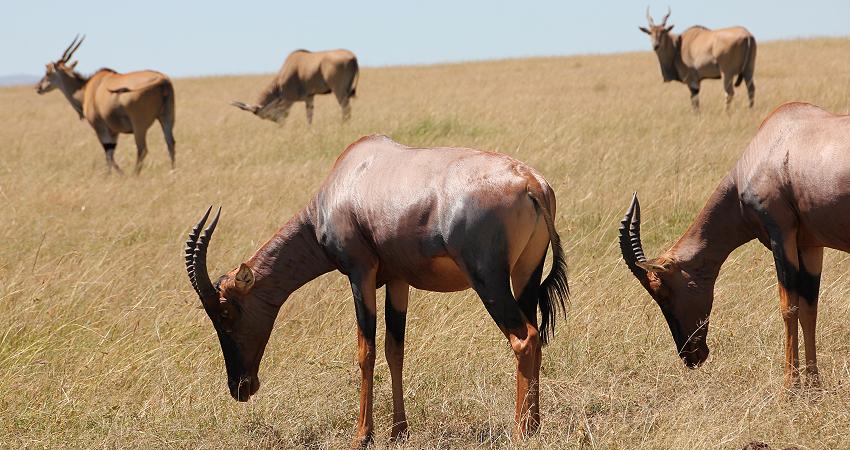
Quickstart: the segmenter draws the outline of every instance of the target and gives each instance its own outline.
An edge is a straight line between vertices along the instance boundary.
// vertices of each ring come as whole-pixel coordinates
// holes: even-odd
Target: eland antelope
[[[275,77],[261,93],[256,104],[252,105],[233,100],[232,105],[256,115],[261,118],[283,124],[294,102],[305,101],[308,124],[312,124],[314,105],[314,96],[333,93],[342,109],[342,118],[344,122],[350,118],[350,99],[355,96],[359,70],[356,57],[351,51],[339,49],[330,51],[312,52],[305,50],[296,50],[288,56]]]
[[[695,111],[699,110],[699,93],[701,80],[722,78],[726,99],[726,109],[728,110],[734,95],[733,78],[737,76],[734,86],[739,86],[742,80],[746,82],[750,108],[754,105],[755,87],[753,77],[757,48],[755,39],[749,31],[742,27],[735,27],[711,30],[701,26],[694,26],[687,29],[679,36],[670,32],[675,25],[666,25],[670,12],[669,8],[660,25],[655,25],[647,6],[646,17],[650,28],[638,27],[643,32],[651,36],[653,48],[659,61],[664,82],[679,81],[687,85],[690,90],[692,106]]]
[[[75,71],[77,61],[68,63],[85,38],[77,38],[65,50],[59,60],[47,64],[45,74],[37,86],[37,94],[44,94],[58,88],[64,95],[81,119],[85,119],[94,130],[105,152],[108,170],[122,171],[113,159],[119,133],[134,134],[137,148],[137,156],[135,170],[137,174],[141,171],[143,161],[147,153],[146,135],[148,129],[155,120],[159,121],[163,130],[173,170],[175,163],[175,142],[172,131],[175,119],[174,90],[170,80],[166,75],[155,71],[142,71],[120,74],[110,69],[102,68],[88,78]]]

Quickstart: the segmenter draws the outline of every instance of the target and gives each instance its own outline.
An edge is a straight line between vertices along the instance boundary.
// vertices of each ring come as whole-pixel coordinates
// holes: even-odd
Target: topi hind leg
[[[393,423],[390,438],[394,441],[403,440],[408,434],[408,425],[404,405],[402,381],[404,350],[404,340],[409,293],[409,285],[401,281],[389,281],[386,286],[385,316],[387,333],[385,343],[385,353],[391,376],[393,405]]]
[[[823,247],[799,249],[799,262],[800,266],[796,288],[799,294],[799,322],[803,331],[806,367],[806,384],[813,387],[820,387],[820,378],[817,366],[816,343],[816,330],[817,312],[823,256]]]
[[[488,312],[507,338],[517,360],[516,373],[516,397],[513,435],[514,439],[521,439],[536,432],[539,426],[539,357],[542,345],[536,326],[527,319],[521,310],[510,289],[510,276],[507,268],[489,267],[489,268],[466,270],[476,292],[482,300]],[[488,257],[483,260],[494,261]]]

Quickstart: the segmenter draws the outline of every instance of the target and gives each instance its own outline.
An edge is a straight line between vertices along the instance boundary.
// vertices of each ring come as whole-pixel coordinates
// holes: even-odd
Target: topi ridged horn
[[[648,21],[648,24],[652,27],[654,26],[654,22],[650,14],[650,8],[651,7],[647,6],[646,13],[646,17]]]
[[[202,302],[206,304],[207,302],[217,300],[216,291],[210,280],[207,270],[206,262],[207,248],[220,216],[221,208],[219,208],[217,213],[206,229],[201,234],[200,232],[211,212],[212,206],[210,206],[202,218],[191,231],[186,242],[185,255],[185,262],[190,281],[192,285]]]
[[[640,205],[635,191],[630,206],[621,222],[619,229],[619,242],[622,255],[625,262],[634,275],[640,279],[646,276],[645,270],[637,265],[638,262],[645,262],[646,258],[642,246],[640,235]]]

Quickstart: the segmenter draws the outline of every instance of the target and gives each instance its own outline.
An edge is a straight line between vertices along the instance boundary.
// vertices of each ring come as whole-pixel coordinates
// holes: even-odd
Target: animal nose
[[[260,384],[259,377],[247,375],[242,377],[237,381],[232,379],[228,381],[228,386],[232,397],[239,402],[245,402],[258,391]]]
[[[707,346],[703,345],[694,348],[686,351],[682,353],[682,358],[687,367],[691,369],[695,369],[701,366],[707,359],[709,355],[710,351]]]

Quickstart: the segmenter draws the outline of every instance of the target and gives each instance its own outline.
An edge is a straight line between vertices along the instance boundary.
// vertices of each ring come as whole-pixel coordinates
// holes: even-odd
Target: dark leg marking
[[[821,274],[814,275],[809,273],[804,264],[802,256],[799,259],[800,269],[797,275],[797,292],[811,305],[816,305],[818,300],[820,285]]]
[[[369,311],[364,302],[360,286],[356,283],[352,283],[352,288],[355,305],[356,316],[357,324],[363,337],[367,340],[369,344],[374,345],[375,341],[376,327],[376,318],[375,314]]]
[[[116,143],[103,143],[102,145],[104,149],[105,152],[109,152],[115,149],[117,145]]]
[[[398,344],[404,342],[406,322],[406,312],[397,311],[393,306],[389,295],[387,295],[385,303],[385,319],[388,333],[389,332]]]

